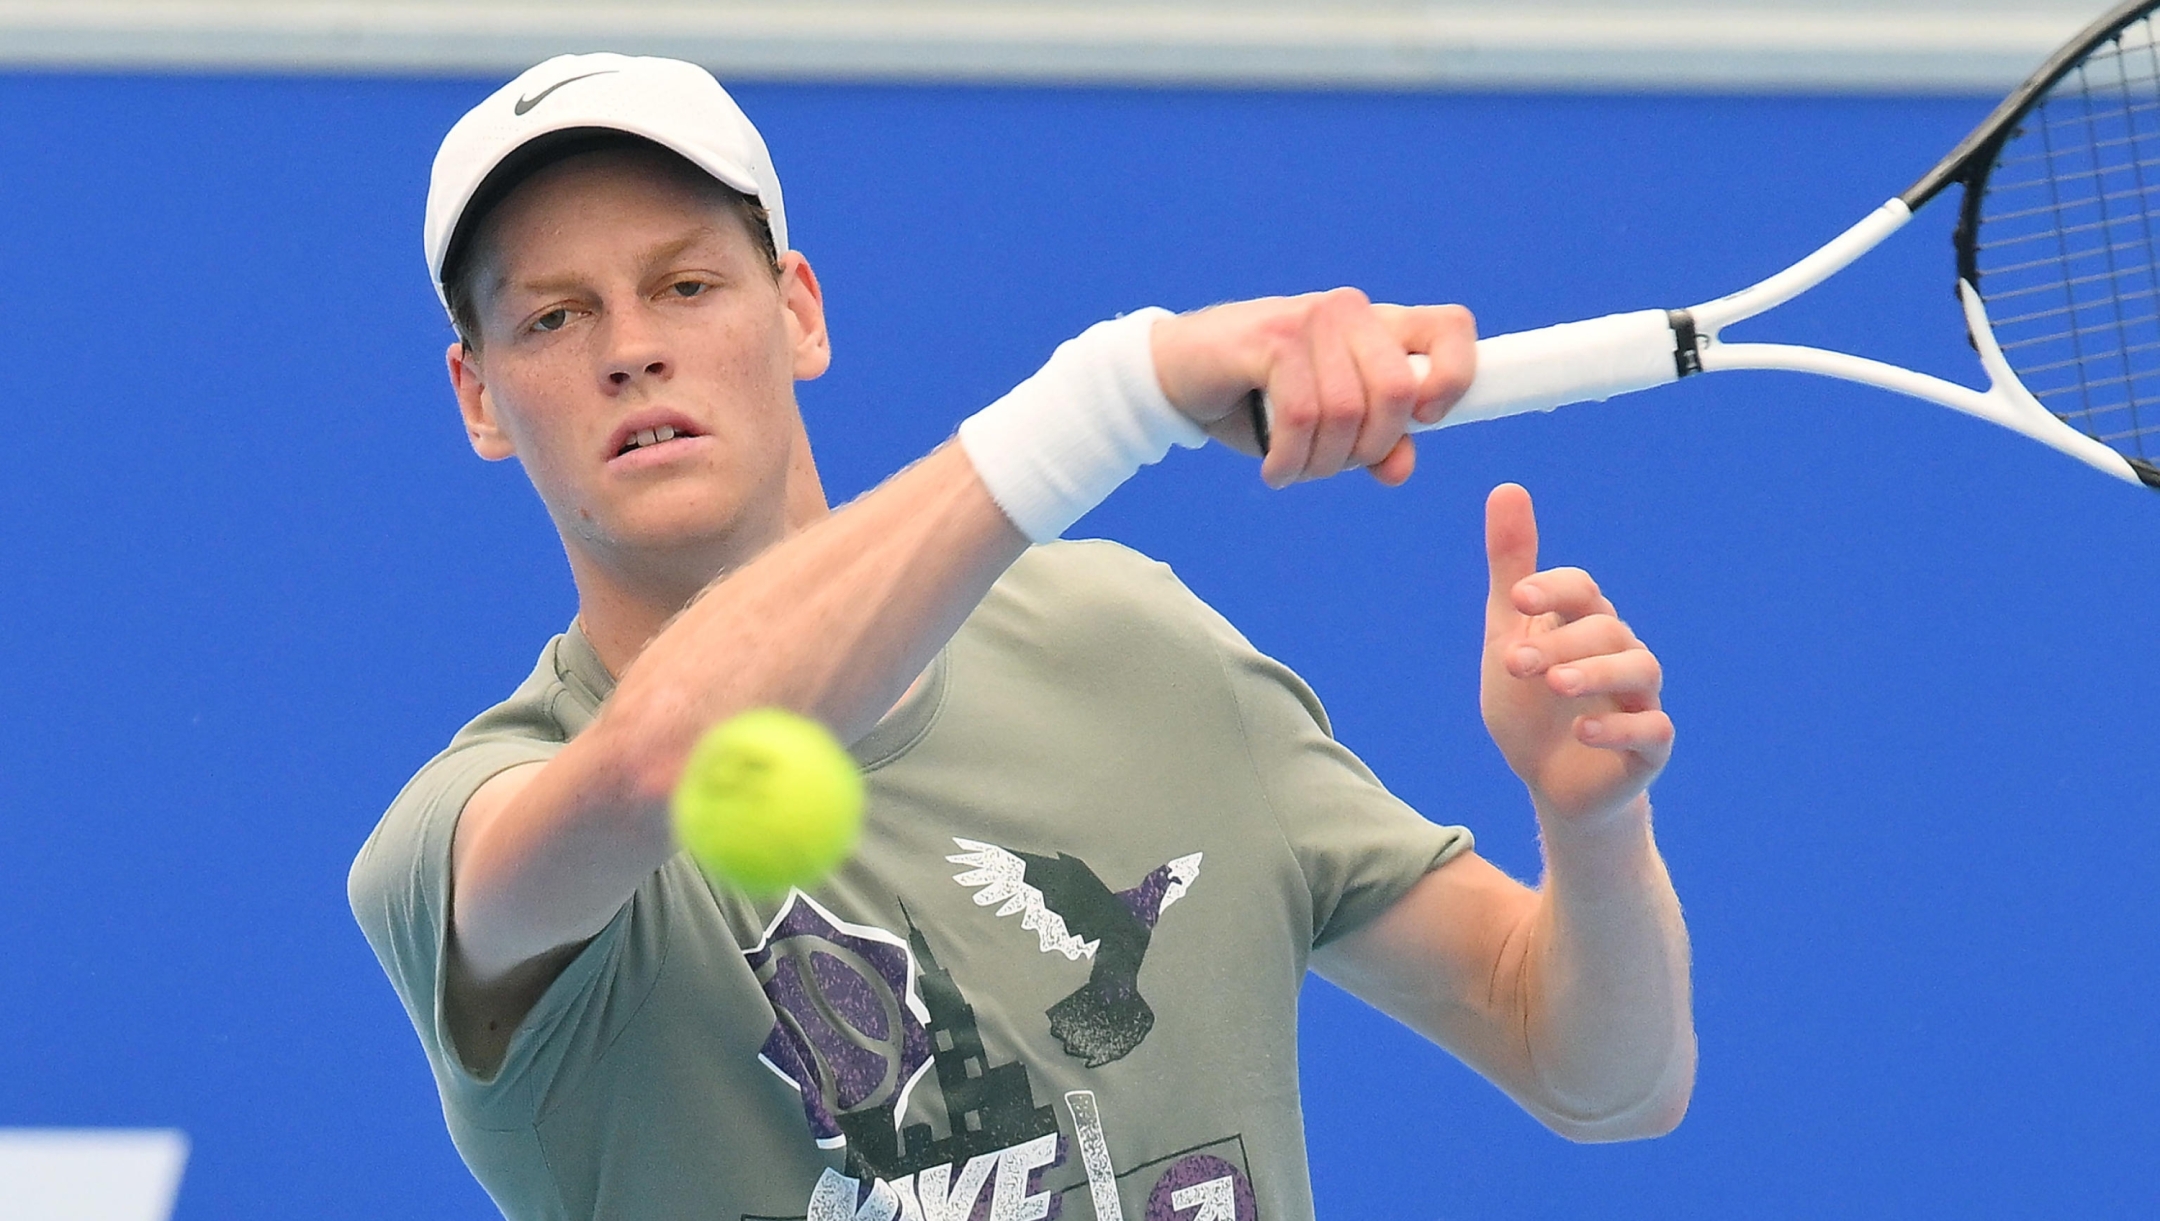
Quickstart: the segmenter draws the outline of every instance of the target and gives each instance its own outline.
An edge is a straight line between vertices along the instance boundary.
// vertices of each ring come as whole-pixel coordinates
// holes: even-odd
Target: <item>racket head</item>
[[[1914,208],[1955,182],[1965,187],[1956,241],[1959,277],[1979,291],[1995,344],[2017,381],[2057,419],[2120,454],[2150,487],[2160,485],[2160,220],[2160,0],[2120,4],[2061,48],[1902,199]]]

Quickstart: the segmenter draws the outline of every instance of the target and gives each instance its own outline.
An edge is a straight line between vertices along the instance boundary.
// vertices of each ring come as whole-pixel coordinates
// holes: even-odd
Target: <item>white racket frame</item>
[[[1895,197],[1825,245],[1784,270],[1748,288],[1689,309],[1700,371],[1771,370],[1810,373],[1873,386],[1947,407],[2017,432],[2125,481],[2143,485],[2136,471],[2123,456],[2054,417],[2019,381],[1996,343],[1980,295],[1968,281],[1958,283],[1967,325],[1990,383],[1985,392],[1884,362],[1831,350],[1788,344],[1722,342],[1720,334],[1728,325],[1758,316],[1802,294],[1857,260],[1907,223],[1913,212]],[[1647,309],[1492,337],[1477,343],[1478,369],[1471,389],[1437,424],[1412,426],[1421,431],[1603,399],[1677,381],[1682,377],[1672,313]]]

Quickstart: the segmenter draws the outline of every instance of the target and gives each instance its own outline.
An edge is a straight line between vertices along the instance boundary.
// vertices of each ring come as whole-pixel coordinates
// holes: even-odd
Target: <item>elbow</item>
[[[1612,1116],[1588,1118],[1549,1116],[1545,1121],[1549,1128],[1569,1141],[1585,1144],[1606,1144],[1655,1139],[1669,1134],[1678,1127],[1687,1110],[1691,1091],[1681,1090],[1659,1098],[1646,1101],[1644,1105]]]
[[[1636,1132],[1625,1139],[1653,1139],[1667,1135],[1676,1130],[1684,1118],[1692,1097],[1692,1074],[1689,1080],[1662,1100],[1646,1117],[1647,1122]]]
[[[1695,1044],[1691,1034],[1677,1048],[1653,1088],[1641,1097],[1623,1105],[1598,1110],[1560,1106],[1541,1107],[1538,1117],[1555,1133],[1575,1143],[1617,1143],[1659,1138],[1675,1131],[1685,1116],[1692,1096],[1696,1064]]]

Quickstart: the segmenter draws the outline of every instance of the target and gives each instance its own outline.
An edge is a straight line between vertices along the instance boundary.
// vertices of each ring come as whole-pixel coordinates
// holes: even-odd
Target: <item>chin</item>
[[[731,499],[709,495],[673,494],[638,497],[634,503],[575,510],[568,515],[557,515],[558,528],[598,555],[611,553],[653,555],[680,552],[695,553],[719,546],[743,531],[742,506]]]
[[[593,542],[611,549],[653,555],[682,552],[687,559],[696,554],[724,547],[742,532],[733,513],[706,513],[670,514],[644,513],[625,517]]]
[[[777,538],[784,521],[786,478],[749,479],[742,470],[686,469],[672,478],[619,482],[605,481],[587,488],[588,496],[567,498],[571,505],[584,504],[553,515],[566,539],[611,568],[628,562],[658,577],[660,570],[647,566],[675,561],[704,570],[681,574],[702,581],[724,568],[737,566]]]

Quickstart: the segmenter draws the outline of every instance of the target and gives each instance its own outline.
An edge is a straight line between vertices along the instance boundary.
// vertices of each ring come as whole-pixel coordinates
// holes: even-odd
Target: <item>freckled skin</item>
[[[556,524],[584,595],[679,606],[703,584],[827,512],[794,396],[795,380],[821,375],[829,358],[816,279],[801,254],[785,254],[777,277],[741,219],[712,192],[652,153],[615,151],[568,158],[526,181],[488,217],[478,248],[479,347],[453,346],[447,356],[472,445],[486,459],[518,458]],[[616,462],[611,438],[631,417],[657,409],[676,413],[699,436],[667,463],[638,465]]]
[[[793,381],[820,376],[831,358],[817,281],[798,253],[766,265],[749,231],[699,183],[652,153],[608,152],[563,161],[535,176],[503,203],[482,243],[480,348],[452,347],[447,358],[472,446],[486,459],[520,458],[558,527],[578,585],[580,625],[619,684],[597,720],[551,759],[499,773],[468,800],[456,830],[450,1022],[463,1031],[513,1027],[567,962],[676,850],[665,802],[697,733],[745,709],[778,703],[826,720],[848,741],[866,734],[1027,545],[955,444],[942,447],[812,531],[828,513],[793,396]],[[1508,484],[1488,500],[1489,593],[1481,704],[1495,743],[1531,792],[1548,871],[1535,892],[1470,854],[1433,871],[1372,921],[1314,952],[1321,973],[1451,1049],[1561,1133],[1583,1140],[1629,1139],[1668,1131],[1685,1111],[1695,1065],[1685,925],[1651,833],[1646,789],[1670,756],[1673,725],[1657,704],[1662,672],[1586,572],[1538,569],[1535,519],[1525,491]],[[1156,322],[1150,342],[1160,390],[1227,441],[1250,444],[1250,426],[1235,413],[1256,384],[1303,411],[1279,417],[1267,469],[1274,484],[1365,465],[1393,484],[1411,473],[1404,413],[1439,410],[1471,382],[1474,332],[1464,310],[1376,306],[1350,290],[1224,305]],[[1153,1018],[1134,988],[1148,928],[1116,895],[1096,894],[1095,907],[1126,922],[1118,944],[1105,933],[1101,975],[1050,1014],[1060,1039],[1098,1064],[1124,1055]],[[625,428],[682,427],[690,438],[619,456]],[[1422,385],[1407,378],[1408,351],[1434,358]]]

